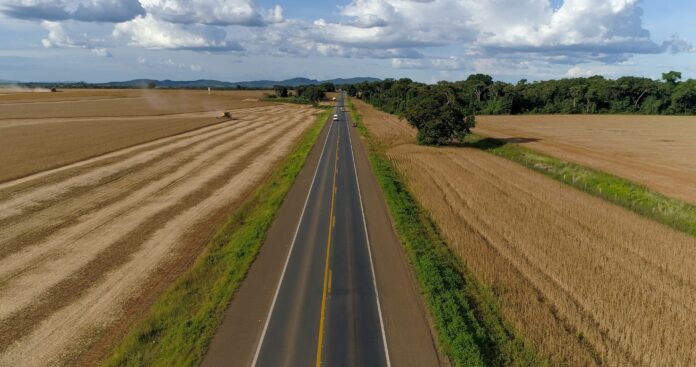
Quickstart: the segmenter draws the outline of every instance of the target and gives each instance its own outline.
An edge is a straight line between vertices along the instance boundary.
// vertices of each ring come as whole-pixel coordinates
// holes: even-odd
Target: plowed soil
[[[96,150],[71,155],[75,162],[0,184],[0,359],[0,365],[61,365],[79,360],[95,361],[99,356],[92,346],[114,338],[143,313],[155,296],[193,261],[221,221],[273,168],[288,152],[299,137],[313,122],[313,108],[294,104],[235,109],[233,120],[208,124],[209,117],[191,118],[191,122],[206,120],[197,128],[186,125],[188,131],[175,135],[163,125],[146,117],[141,123],[159,125],[160,131],[138,145],[140,126],[123,125],[129,132],[119,131],[115,125],[104,128],[114,134],[86,136],[84,140],[94,146],[109,145],[109,138],[122,133],[131,137],[111,146],[111,152],[90,158]],[[53,150],[42,143],[47,137],[42,129],[54,123],[40,123],[25,140],[50,167]],[[63,135],[85,134],[78,120],[57,137],[63,139],[66,152],[77,140]],[[16,147],[0,144],[0,155],[11,154]],[[94,354],[85,358],[85,351]]]
[[[652,116],[584,116],[580,115],[564,116],[531,116],[482,116],[477,118],[476,132],[482,135],[500,138],[518,138],[528,141],[525,145],[535,150],[569,161],[592,167],[645,185],[668,196],[696,204],[696,117]]]
[[[372,133],[392,146],[387,152],[420,202],[439,226],[452,249],[476,276],[491,287],[505,317],[518,331],[556,364],[627,366],[689,366],[696,362],[696,239],[571,188],[512,162],[472,148],[436,148],[413,145],[416,133],[395,117],[358,103],[366,125]]]

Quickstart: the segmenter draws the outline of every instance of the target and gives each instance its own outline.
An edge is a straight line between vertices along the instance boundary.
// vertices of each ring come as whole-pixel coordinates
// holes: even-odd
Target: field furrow
[[[390,125],[406,123],[360,103],[365,122],[372,133],[392,144],[386,153],[403,175],[416,196],[437,223],[454,251],[474,274],[490,286],[498,299],[505,317],[555,363],[575,365],[646,366],[688,366],[696,362],[696,346],[692,337],[696,334],[696,239],[599,199],[568,187],[514,163],[473,148],[427,148],[403,142],[414,135],[392,128],[384,128],[384,121],[391,119]]]
[[[140,296],[145,292],[158,292],[176,275],[184,270],[173,266],[192,261],[212,234],[217,223],[238,204],[288,151],[313,120],[313,110],[306,107],[286,105],[245,109],[234,120],[127,148],[46,172],[42,172],[0,185],[0,224],[5,228],[0,235],[0,365],[57,365],[77,357],[119,320],[127,316],[133,300],[153,298]]]

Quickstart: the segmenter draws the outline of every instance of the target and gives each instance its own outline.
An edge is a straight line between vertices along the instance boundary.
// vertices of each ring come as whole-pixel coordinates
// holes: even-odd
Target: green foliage
[[[351,102],[353,121],[358,122],[358,130],[367,140],[370,162],[380,184],[402,243],[405,247],[437,329],[439,342],[454,366],[544,366],[549,364],[535,354],[533,349],[520,338],[504,320],[491,290],[479,282],[450,251],[440,234],[438,228],[409,192],[402,178],[383,152],[378,141],[372,139]]]
[[[344,86],[349,95],[360,98],[386,112],[403,116],[408,109],[430,93],[438,93],[441,87],[447,88],[457,95],[457,100],[465,111],[465,115],[482,114],[520,114],[533,113],[554,114],[558,113],[569,114],[619,113],[642,114],[696,114],[696,80],[680,81],[682,77],[681,73],[672,71],[663,75],[663,81],[637,77],[624,77],[614,80],[606,79],[602,76],[533,82],[529,83],[525,80],[512,84],[493,80],[490,76],[481,74],[471,75],[465,80],[452,83],[442,82],[435,85],[428,85],[414,82],[409,79],[387,79],[383,81]]]
[[[182,275],[170,288],[165,291],[147,313],[144,319],[132,329],[104,362],[103,366],[194,366],[199,364],[220,322],[229,302],[247,273],[286,194],[295,180],[330,113],[328,109],[320,115],[315,123],[303,136],[292,152],[270,178],[255,191],[227,221],[207,246],[206,252],[199,257],[191,269]]]
[[[279,98],[285,98],[289,97],[288,88],[285,86],[278,85],[274,86],[275,95]]]
[[[414,98],[405,108],[403,115],[418,131],[417,139],[420,144],[431,145],[444,145],[453,140],[463,142],[464,138],[474,126],[474,115],[465,116],[465,109],[461,100],[450,86],[439,85],[431,87],[422,87],[418,92],[419,98]]]
[[[696,237],[696,206],[674,199],[665,196],[651,190],[646,187],[616,176],[535,152],[515,144],[507,144],[498,140],[472,135],[467,140],[467,145],[477,147],[526,166],[571,186],[626,208],[641,215],[664,224]]]
[[[297,97],[305,99],[311,102],[316,104],[325,98],[325,91],[320,86],[310,85],[302,86],[296,88],[296,93]]]

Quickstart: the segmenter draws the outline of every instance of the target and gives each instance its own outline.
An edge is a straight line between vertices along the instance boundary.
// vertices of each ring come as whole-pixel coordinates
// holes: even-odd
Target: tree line
[[[336,88],[334,84],[329,82],[325,82],[318,85],[308,85],[298,86],[294,88],[294,91],[283,85],[278,85],[274,86],[275,97],[280,98],[289,98],[301,102],[306,102],[315,104],[326,98],[326,92],[335,92]]]
[[[492,80],[491,76],[483,74],[470,75],[466,80],[454,82],[440,82],[434,85],[418,83],[408,79],[388,79],[376,82],[355,84],[344,87],[348,94],[361,99],[386,112],[396,114],[406,119],[419,130],[418,141],[424,144],[445,144],[452,141],[461,141],[474,125],[474,115],[519,114],[604,114],[609,113],[671,115],[696,115],[696,80],[690,79],[682,82],[682,73],[671,71],[663,74],[661,80],[637,77],[624,77],[613,80],[600,76],[531,82],[522,80],[515,84]]]

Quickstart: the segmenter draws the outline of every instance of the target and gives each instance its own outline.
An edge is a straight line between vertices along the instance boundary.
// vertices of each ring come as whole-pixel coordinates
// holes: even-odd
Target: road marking
[[[304,205],[301,214],[290,248],[287,255],[281,275],[273,299],[272,303],[265,322],[261,337],[257,346],[254,357],[252,362],[252,366],[256,366],[260,353],[275,306],[283,280],[285,276],[289,261],[295,245],[301,224],[302,224],[307,206],[315,183],[317,175],[323,159],[325,150],[334,125],[331,120],[329,129],[320,156]]]
[[[348,136],[351,153],[351,157],[353,162],[355,178],[358,185],[358,191],[361,210],[369,257],[370,261],[372,278],[376,299],[384,348],[387,366],[391,367],[390,358],[387,343],[385,330],[378,290],[376,282],[376,276],[374,268],[368,231],[367,228],[359,181],[356,168],[352,145],[352,141],[349,130]],[[346,118],[346,123],[348,123],[348,118]]]
[[[320,367],[323,345],[324,323],[325,318],[326,302],[330,281],[330,253],[333,229],[335,220],[334,214],[337,176],[339,155],[340,130],[338,130],[337,134],[335,162],[332,189],[331,205],[330,209],[329,226],[327,241],[324,280],[320,318],[320,323],[318,336],[316,360],[316,367]]]

